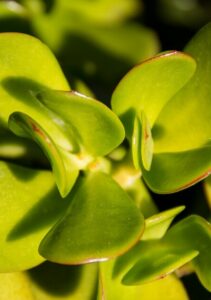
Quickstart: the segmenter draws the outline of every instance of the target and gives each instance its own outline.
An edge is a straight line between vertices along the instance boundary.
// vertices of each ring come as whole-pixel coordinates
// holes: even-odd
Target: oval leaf
[[[134,245],[140,237],[143,232],[144,226],[144,221],[143,217],[133,202],[128,196],[108,175],[101,173],[94,173],[89,175],[81,185],[79,185],[72,203],[65,217],[49,232],[41,243],[39,250],[41,254],[50,261],[66,264],[79,264],[103,260],[120,255]]]
[[[68,124],[70,124],[73,129],[75,134],[78,138],[78,143],[90,154],[95,156],[108,154],[110,152],[121,143],[124,138],[124,129],[121,123],[114,113],[102,103],[91,98],[75,92],[71,92],[49,91],[49,90],[37,95],[39,101],[57,114]]]
[[[144,111],[151,126],[153,126],[157,117],[170,98],[180,89],[184,86],[193,74],[195,70],[195,61],[189,56],[183,53],[174,51],[174,52],[165,53],[148,60],[132,69],[120,82],[116,88],[112,96],[112,108],[122,120],[125,127],[128,138],[131,139],[134,119],[135,114]]]

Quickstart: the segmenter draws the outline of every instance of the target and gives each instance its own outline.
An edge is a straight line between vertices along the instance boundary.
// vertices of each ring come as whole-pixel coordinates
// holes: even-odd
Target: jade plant
[[[185,209],[183,205],[159,212],[149,193],[148,188],[157,193],[172,193],[188,187],[208,176],[211,168],[210,149],[210,109],[211,94],[209,81],[211,74],[211,24],[207,24],[188,44],[183,52],[171,51],[158,54],[133,68],[119,83],[112,94],[110,108],[88,95],[72,90],[50,49],[37,39],[26,34],[8,33],[0,34],[0,108],[1,123],[0,166],[0,208],[0,283],[2,299],[88,299],[189,299],[178,275],[188,272],[195,272],[204,288],[211,292],[211,224],[199,215],[191,215],[171,225],[177,215]]]

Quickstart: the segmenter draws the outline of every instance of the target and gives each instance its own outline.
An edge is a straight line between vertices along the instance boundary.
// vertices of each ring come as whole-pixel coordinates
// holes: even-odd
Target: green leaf
[[[134,245],[143,233],[144,223],[143,217],[133,202],[123,190],[106,174],[97,172],[89,175],[77,188],[73,201],[67,213],[46,236],[41,243],[39,250],[41,254],[50,261],[66,264],[79,264],[103,260],[120,255],[126,251]]]
[[[190,56],[180,52],[175,51],[165,53],[148,60],[132,69],[120,82],[116,88],[112,96],[112,108],[116,114],[120,117],[124,124],[128,138],[131,139],[134,119],[135,115],[143,110],[152,127],[153,126],[160,112],[173,95],[186,84],[195,71],[195,61]]]
[[[160,114],[152,131],[155,148],[155,152],[150,173],[145,173],[144,176],[148,184],[153,190],[161,193],[172,192],[185,188],[201,180],[210,174],[211,167],[210,154],[210,139],[211,135],[210,122],[211,114],[209,109],[211,101],[211,89],[209,84],[211,76],[211,43],[209,38],[211,33],[211,23],[200,30],[184,50],[194,57],[197,63],[197,68],[195,74],[187,84],[169,101]]]
[[[0,162],[0,199],[1,197],[0,206],[1,215],[0,218],[0,272],[11,272],[28,269],[41,263],[44,259],[38,254],[38,247],[42,239],[49,230],[62,215],[67,206],[68,201],[62,201],[55,187],[54,180],[50,172],[34,170],[3,162]]]
[[[209,145],[200,148],[182,152],[168,153],[156,153],[153,155],[153,159],[150,171],[148,172],[142,168],[143,175],[144,179],[147,184],[154,192],[161,193],[172,193],[189,187],[206,177],[210,174],[211,162],[211,148]]]
[[[204,219],[198,216],[193,215],[184,219],[173,226],[167,232],[165,236],[160,239],[155,240],[141,241],[138,244],[125,254],[117,259],[114,268],[114,276],[119,276],[119,274],[123,274],[123,283],[127,285],[140,284],[146,283],[162,277],[174,271],[178,268],[182,267],[185,263],[190,262],[199,279],[204,287],[210,291],[211,290],[210,259],[211,235],[211,225]],[[158,222],[158,231],[160,225]]]
[[[138,299],[147,300],[151,299],[156,300],[178,300],[176,299],[185,300],[189,299],[181,282],[175,276],[171,275],[161,280],[154,281],[154,282],[142,285],[136,286],[126,286],[121,283],[121,275],[114,278],[113,269],[116,260],[111,260],[107,262],[103,262],[99,264],[99,289],[98,293],[99,293],[98,299],[100,300],[104,299],[108,300],[119,299],[123,300],[134,299]]]
[[[170,243],[174,248],[177,245],[184,249],[196,249],[200,254],[191,262],[194,269],[199,279],[204,287],[210,291],[211,291],[211,272],[210,268],[211,260],[210,254],[211,244],[211,224],[206,221],[206,220],[199,216],[193,215],[181,221],[170,229],[168,233],[164,238],[164,243]]]
[[[173,220],[177,215],[178,214],[184,210],[186,208],[183,206],[178,206],[180,207],[173,208],[163,212],[158,213],[150,217],[145,220],[145,229],[143,237],[142,235],[142,240],[157,239],[159,239],[163,237],[171,224]]]
[[[69,266],[54,264],[49,262],[45,262],[39,266],[30,270],[26,274],[32,287],[33,292],[35,299],[44,300],[62,300],[60,299],[69,300],[93,300],[96,293],[97,280],[98,270],[98,265],[94,263],[90,264],[83,265],[77,266]]]
[[[175,246],[170,247],[169,245],[165,246],[165,244],[154,241],[148,241],[146,242],[141,242],[139,246],[138,253],[139,258],[132,267],[125,275],[122,280],[123,284],[127,285],[131,285],[144,284],[162,278],[176,269],[182,266],[191,260],[200,253],[196,250],[183,249]]]
[[[146,116],[142,110],[139,114],[140,116],[137,115],[134,122],[134,126],[132,138],[132,150],[134,165],[137,169],[141,169],[141,161],[145,170],[149,171],[151,166],[153,155],[153,151],[154,145],[151,132],[151,128]]]
[[[69,135],[61,129],[59,125],[56,123],[57,119],[36,99],[35,95],[39,92],[50,88],[66,90],[70,90],[68,84],[55,58],[49,49],[42,43],[33,37],[24,34],[10,33],[0,34],[0,64],[1,68],[0,75],[0,79],[2,83],[0,89],[0,97],[1,125],[7,128],[7,122],[9,117],[13,112],[18,111],[28,114],[31,117],[41,125],[54,141],[56,140],[58,145],[68,150],[72,150],[73,146]]]
[[[124,129],[121,123],[114,113],[102,103],[84,95],[74,92],[46,91],[37,95],[39,101],[62,118],[62,119],[73,128],[74,134],[77,138],[82,150],[85,149],[85,151],[94,156],[102,155],[102,156],[107,154],[121,143],[124,138]]]
[[[77,165],[74,163],[74,159],[73,155],[67,153],[66,156],[64,151],[60,150],[59,148],[50,137],[44,130],[40,125],[27,115],[20,112],[15,112],[10,116],[8,125],[11,130],[16,134],[22,137],[27,137],[32,139],[41,147],[48,158],[51,164],[57,185],[61,195],[64,197],[67,195],[72,188],[78,176],[79,172]]]

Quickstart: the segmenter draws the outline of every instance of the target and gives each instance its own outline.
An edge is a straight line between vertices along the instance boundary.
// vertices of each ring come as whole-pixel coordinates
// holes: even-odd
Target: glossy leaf
[[[142,235],[142,240],[157,239],[159,239],[163,237],[171,224],[174,218],[181,212],[186,208],[183,206],[178,206],[180,207],[173,208],[153,215],[145,220],[145,229],[143,237]]]
[[[27,137],[32,139],[41,147],[51,163],[56,182],[61,195],[64,197],[67,195],[73,186],[78,176],[79,172],[78,166],[74,162],[74,156],[67,153],[66,156],[64,151],[60,150],[44,129],[40,127],[40,125],[31,118],[25,114],[19,112],[15,112],[10,116],[9,121],[9,127],[13,132],[22,137]]]
[[[209,24],[201,29],[197,35],[192,40],[184,50],[192,55],[197,62],[197,68],[195,74],[185,87],[178,92],[164,108],[157,120],[152,132],[155,146],[155,153],[150,173],[145,172],[144,176],[148,184],[154,191],[161,192],[173,192],[187,187],[192,185],[206,177],[210,174],[211,167],[210,154],[210,139],[211,135],[210,124],[210,112],[209,108],[211,99],[211,91],[209,83],[211,75],[210,69],[210,64],[211,58],[210,53],[211,45],[209,37],[211,32],[211,24]],[[160,174],[158,177],[156,174]]]
[[[141,168],[141,163],[142,163],[145,170],[149,171],[151,166],[153,155],[153,151],[154,145],[151,132],[151,128],[148,120],[146,116],[143,111],[142,112],[141,110],[140,115],[136,116],[134,123],[134,128],[132,138],[132,149],[134,165],[137,169]]]
[[[98,271],[98,265],[93,263],[84,265],[76,266],[67,266],[55,264],[48,262],[46,262],[41,265],[26,272],[26,274],[32,288],[35,299],[44,300],[91,300],[95,299]]]
[[[0,206],[0,272],[11,272],[28,269],[41,263],[44,259],[38,254],[38,247],[41,240],[49,230],[61,216],[67,207],[68,201],[62,201],[55,187],[53,178],[50,172],[34,170],[3,162],[0,162],[0,199],[1,197]]]
[[[73,146],[71,143],[70,135],[67,135],[56,123],[56,118],[42,105],[36,99],[35,94],[49,88],[68,90],[70,89],[55,58],[48,48],[38,40],[33,37],[24,34],[10,33],[0,34],[0,58],[1,64],[0,79],[2,83],[0,89],[0,102],[1,120],[2,126],[7,127],[7,122],[10,114],[16,111],[20,111],[29,115],[43,127],[54,141],[56,140],[57,144],[68,150],[72,150]]]
[[[193,269],[196,273],[204,287],[210,291],[211,290],[210,273],[210,257],[209,253],[211,245],[211,225],[202,218],[198,216],[190,216],[170,228],[170,229],[163,238],[157,240],[141,241],[127,253],[117,259],[114,269],[114,277],[124,273],[123,279],[123,283],[127,285],[141,284],[161,278],[181,267],[187,262],[191,262]]]
[[[111,260],[107,262],[100,263],[99,282],[99,291],[98,300],[103,300],[101,299],[109,300],[122,299],[120,300],[136,299],[140,299],[147,300],[151,299],[156,300],[176,300],[178,299],[183,300],[187,300],[188,297],[182,284],[175,276],[171,275],[161,280],[154,281],[154,282],[142,285],[134,286],[126,286],[121,283],[121,276],[117,277],[113,277],[113,268],[115,261]]]
[[[42,242],[39,249],[40,253],[46,258],[51,261],[66,264],[78,264],[104,260],[109,258],[118,256],[126,251],[134,245],[143,233],[144,225],[143,217],[133,202],[128,196],[108,175],[98,172],[89,175],[77,188],[73,201],[67,213],[46,236]]]
[[[124,128],[119,120],[112,111],[111,111],[103,104],[98,101],[75,92],[66,92],[46,91],[37,95],[40,102],[60,116],[63,120],[73,128],[74,133],[77,138],[82,150],[85,149],[85,151],[94,156],[103,155],[107,154],[121,143],[124,137]]]
[[[150,171],[148,172],[143,169],[143,175],[144,179],[149,187],[154,191],[158,193],[164,193],[175,192],[189,187],[206,177],[210,174],[211,158],[210,154],[211,152],[211,147],[208,145],[200,148],[187,151],[171,153],[156,153],[153,155],[153,159]]]
[[[168,274],[173,272],[176,269],[182,266],[197,256],[200,253],[196,250],[183,249],[175,246],[171,247],[162,243],[151,241],[140,243],[139,252],[139,258],[132,267],[125,275],[122,280],[123,284],[128,285],[133,285],[142,284],[150,282],[154,280],[160,279]]]
[[[148,60],[132,69],[120,82],[116,88],[112,96],[112,109],[119,115],[125,126],[128,138],[131,139],[134,119],[135,115],[143,110],[152,127],[153,126],[160,112],[173,95],[184,86],[193,74],[195,70],[195,62],[191,57],[183,53],[174,51],[165,53]]]

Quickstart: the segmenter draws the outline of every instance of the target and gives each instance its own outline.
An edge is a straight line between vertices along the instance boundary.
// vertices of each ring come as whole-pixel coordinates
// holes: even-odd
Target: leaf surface
[[[79,264],[103,260],[117,256],[126,251],[134,245],[143,233],[144,225],[144,220],[142,215],[128,195],[106,174],[97,172],[89,175],[87,179],[78,186],[72,203],[67,213],[44,238],[40,246],[39,250],[42,255],[49,260],[54,262],[66,264]]]

